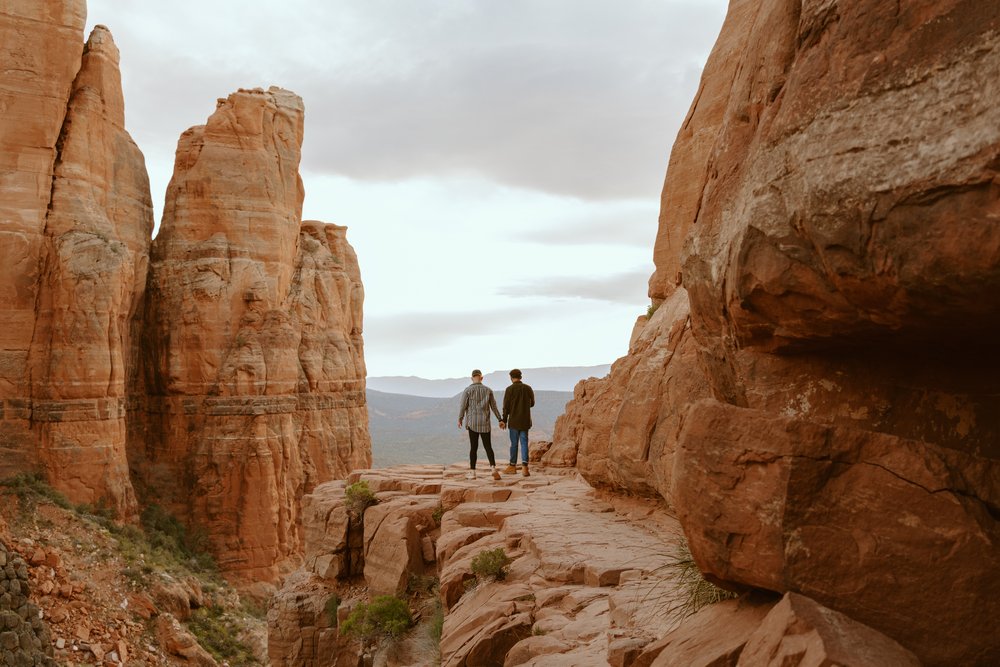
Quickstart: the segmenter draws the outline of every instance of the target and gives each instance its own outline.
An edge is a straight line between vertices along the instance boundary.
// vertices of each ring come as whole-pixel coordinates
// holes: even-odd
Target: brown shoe
[[[508,464],[506,468],[504,470],[504,474],[516,474],[517,470],[517,466],[512,464]]]
[[[494,467],[492,470],[492,478],[495,480],[500,480],[501,476],[498,470]]]
[[[530,476],[529,468],[527,464],[522,465],[522,474],[525,478],[526,477]]]

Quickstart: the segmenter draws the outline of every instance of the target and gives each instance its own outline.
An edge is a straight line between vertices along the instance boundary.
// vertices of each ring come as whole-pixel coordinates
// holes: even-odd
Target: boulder
[[[844,426],[830,426],[707,401],[694,405],[687,418],[674,470],[674,500],[696,561],[709,578],[724,585],[744,585],[780,592],[800,592],[897,640],[929,665],[989,665],[1000,659],[991,623],[1000,611],[1000,520],[1000,462],[924,443]]]
[[[299,571],[287,577],[282,588],[271,601],[267,615],[267,655],[273,665],[297,665],[301,667],[324,667],[337,665],[336,658],[338,654],[337,607],[331,600],[338,600],[339,596],[334,585],[311,573]]]
[[[735,667],[746,644],[773,606],[773,602],[745,599],[738,600],[730,599],[707,606],[683,621],[674,629],[658,640],[646,645],[630,665],[636,667],[684,665],[692,667]]]
[[[888,665],[903,667],[918,667],[922,664],[912,653],[884,635],[845,616],[827,608],[804,596],[789,592],[767,615],[762,623],[749,639],[739,657],[736,667],[780,666],[792,664],[837,665],[849,665],[859,667],[882,667]]]
[[[405,592],[411,575],[423,575],[424,569],[422,538],[436,528],[432,515],[439,505],[437,497],[406,497],[372,506],[364,514],[364,574],[370,597],[401,594]]]
[[[155,632],[158,643],[173,660],[184,665],[193,665],[201,667],[215,667],[219,664],[198,642],[196,638],[181,625],[175,617],[167,612],[156,617],[155,624]]]

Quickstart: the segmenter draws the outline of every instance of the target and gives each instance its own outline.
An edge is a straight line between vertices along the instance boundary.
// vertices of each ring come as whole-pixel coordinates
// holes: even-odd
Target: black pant
[[[475,469],[477,461],[478,447],[478,440],[481,435],[484,448],[491,466],[495,466],[495,462],[494,453],[491,444],[491,432],[479,433],[470,429],[467,429],[469,435],[470,445],[470,468]]]

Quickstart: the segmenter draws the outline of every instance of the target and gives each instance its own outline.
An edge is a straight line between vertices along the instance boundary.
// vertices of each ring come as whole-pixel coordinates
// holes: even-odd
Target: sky
[[[720,28],[727,4],[724,0],[290,0],[281,2],[88,0],[88,26],[108,25],[120,50],[127,128],[145,156],[158,221],[178,138],[187,127],[204,123],[219,99],[240,88],[279,86],[300,94],[306,109],[301,171],[306,193],[302,217],[345,225],[359,259],[365,290],[365,354],[369,375],[414,375],[429,378],[462,377],[475,367],[483,370],[604,364],[624,355],[635,319],[646,311],[660,194],[671,144],[696,92],[702,68]]]

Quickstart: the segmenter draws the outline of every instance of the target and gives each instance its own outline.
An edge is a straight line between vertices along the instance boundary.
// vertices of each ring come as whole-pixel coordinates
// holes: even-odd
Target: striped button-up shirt
[[[474,383],[465,389],[462,395],[460,412],[458,418],[460,423],[464,418],[466,428],[479,433],[490,433],[491,427],[490,410],[500,419],[500,415],[493,391],[481,383]]]

